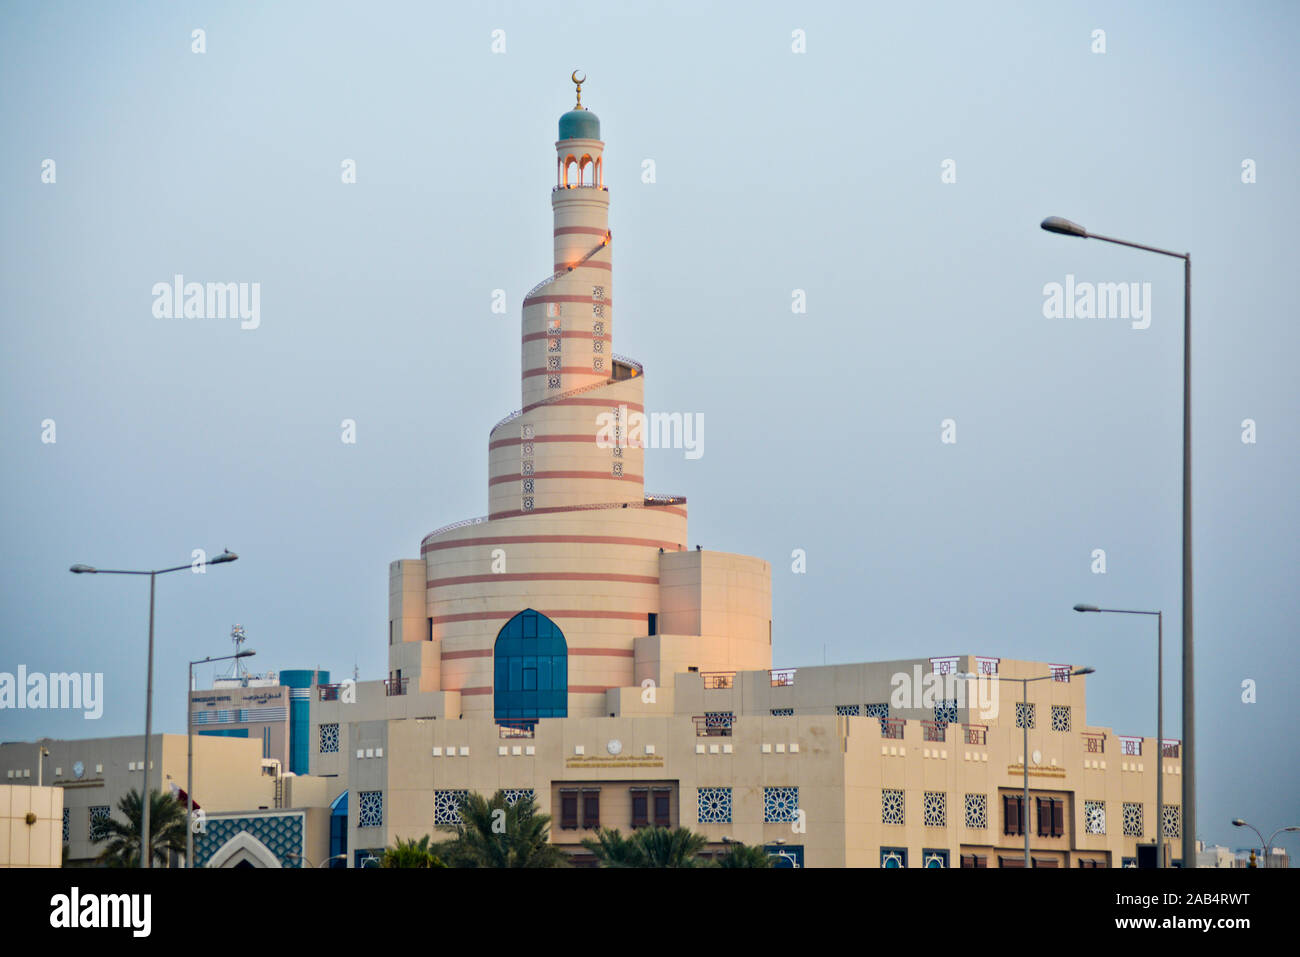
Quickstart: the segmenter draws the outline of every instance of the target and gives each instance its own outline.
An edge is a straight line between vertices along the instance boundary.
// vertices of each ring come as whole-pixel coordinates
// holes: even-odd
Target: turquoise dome
[[[597,116],[589,110],[583,109],[574,109],[562,115],[559,120],[559,132],[558,139],[563,140],[579,138],[600,140],[600,122]]]

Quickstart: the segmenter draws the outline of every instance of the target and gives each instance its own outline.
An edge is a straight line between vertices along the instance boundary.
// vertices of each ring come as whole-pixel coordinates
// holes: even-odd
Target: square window
[[[1032,729],[1035,727],[1034,712],[1034,703],[1016,702],[1016,727]]]
[[[548,356],[548,369],[551,371],[560,371],[560,356]]]
[[[603,336],[605,331],[605,325],[603,321],[597,321],[593,323],[593,334],[597,336]]]
[[[535,484],[535,478],[525,478],[523,481],[523,492],[528,495],[530,495],[534,492]]]
[[[1084,821],[1086,834],[1106,835],[1106,810],[1104,801],[1084,801]]]
[[[358,827],[378,827],[383,825],[383,791],[361,791],[359,795]]]
[[[697,791],[698,799],[698,823],[732,823],[732,789],[728,787],[698,787]]]
[[[110,806],[90,806],[89,811],[89,839],[92,843],[105,840],[107,836],[105,826],[110,819]]]
[[[521,457],[531,457],[534,453],[534,443],[531,441],[526,441],[521,444]]]
[[[901,790],[883,789],[881,793],[881,820],[883,824],[894,824],[901,825],[905,824],[904,792]]]
[[[547,385],[549,389],[559,389],[561,384],[561,377],[558,375],[549,375]]]
[[[946,793],[926,791],[923,796],[923,824],[927,827],[946,827]]]
[[[965,794],[965,819],[966,827],[976,829],[988,829],[988,807],[986,794]]]
[[[523,425],[521,428],[521,438],[525,440],[529,440],[534,438],[535,432],[533,425]]]
[[[1144,836],[1143,804],[1134,802],[1124,802],[1123,807],[1123,832],[1125,836],[1140,837]]]
[[[605,298],[605,287],[602,285],[595,285],[593,288],[593,299],[602,300]]]
[[[532,511],[534,508],[534,498],[531,496],[525,496],[522,501],[522,507],[523,511]]]
[[[604,360],[600,357],[595,357],[593,360],[593,371],[598,372],[604,372]]]
[[[521,474],[526,476],[534,474],[534,463],[530,460],[521,461]]]
[[[461,789],[448,789],[434,791],[434,826],[451,827],[460,823],[460,809],[469,791]]]
[[[562,339],[557,336],[552,336],[548,338],[548,353],[559,353],[561,350]]]
[[[595,338],[592,343],[594,353],[603,353],[604,349],[604,339]]]
[[[604,308],[603,304],[597,303],[592,307],[593,316],[603,318],[604,316]]]
[[[615,477],[622,477],[624,473],[623,470],[623,462],[613,462],[612,475]]]
[[[764,787],[764,822],[769,823],[792,822],[798,820],[798,786],[789,786],[785,787]]]
[[[328,723],[319,725],[319,750],[322,754],[339,752],[339,723]]]
[[[1051,711],[1052,730],[1056,732],[1067,732],[1071,731],[1071,712],[1069,706],[1065,706],[1053,705]]]

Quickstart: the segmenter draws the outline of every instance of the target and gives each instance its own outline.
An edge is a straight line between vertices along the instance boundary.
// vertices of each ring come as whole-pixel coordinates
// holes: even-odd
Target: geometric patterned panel
[[[1052,730],[1058,732],[1069,732],[1071,729],[1071,716],[1069,706],[1061,706],[1053,705],[1051,709],[1051,722]]]
[[[984,829],[988,828],[988,806],[986,794],[965,794],[965,813],[966,827],[971,828]]]
[[[1141,837],[1144,835],[1143,804],[1126,802],[1123,805],[1123,832],[1125,836]]]
[[[1033,729],[1035,726],[1034,703],[1016,702],[1016,727]]]
[[[319,752],[323,754],[330,753],[337,753],[339,749],[339,726],[336,722],[319,725]]]
[[[434,790],[434,825],[455,825],[461,822],[459,812],[462,803],[468,795],[468,791],[459,789],[450,789],[446,790]]]
[[[89,840],[94,843],[104,839],[104,835],[101,830],[101,825],[110,819],[110,806],[90,806],[89,811]]]
[[[860,706],[856,704],[851,705],[838,705],[834,708],[837,715],[850,716],[858,716],[860,713]]]
[[[504,797],[506,805],[512,807],[520,800],[525,798],[535,800],[535,793],[534,789],[528,788],[512,788],[510,789],[504,789]]]
[[[772,716],[794,716],[794,708],[772,708],[770,711]]]
[[[796,813],[798,809],[798,787],[764,787],[764,821],[769,823],[792,822],[797,819]]]
[[[361,791],[359,795],[359,808],[358,827],[378,827],[383,825],[383,791]]]
[[[882,734],[886,733],[887,729],[887,722],[890,716],[890,707],[888,703],[865,704],[863,714],[869,717],[875,717],[881,719],[881,726]]]
[[[705,712],[705,728],[710,730],[723,729],[729,729],[733,727],[734,717],[734,712]]]
[[[883,824],[894,824],[901,825],[905,823],[904,800],[904,794],[903,790],[883,789],[881,793],[881,820]]]
[[[732,823],[732,789],[728,787],[698,787],[698,823]]]
[[[1169,838],[1176,838],[1181,836],[1181,805],[1164,805],[1162,811],[1162,818],[1164,837]]]
[[[246,832],[267,847],[284,868],[300,868],[305,865],[300,857],[304,850],[303,814],[274,814],[270,815],[251,815],[234,818],[208,818],[203,832],[194,834],[195,867],[203,867],[230,840],[242,832]]]
[[[66,844],[70,842],[70,807],[64,806],[62,814],[62,841]]]
[[[946,792],[932,792],[926,791],[923,796],[923,824],[927,827],[946,827]]]
[[[1089,834],[1106,834],[1106,810],[1104,801],[1084,801],[1084,814],[1085,832]]]
[[[935,722],[944,724],[949,723],[956,723],[958,717],[957,712],[957,703],[956,699],[945,699],[936,703],[935,708]]]

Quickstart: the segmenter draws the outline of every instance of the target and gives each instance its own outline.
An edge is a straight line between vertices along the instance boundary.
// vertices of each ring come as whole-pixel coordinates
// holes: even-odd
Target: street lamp
[[[150,816],[151,794],[149,786],[150,756],[150,744],[152,725],[152,702],[155,590],[156,576],[176,571],[196,568],[193,563],[169,568],[147,571],[99,569],[85,564],[78,563],[71,566],[70,571],[76,574],[103,574],[148,575],[150,579],[150,595],[145,734],[143,772],[143,785],[141,797],[141,829],[140,868],[151,868],[150,835]],[[205,564],[216,564],[233,562],[239,557],[227,549],[215,558],[207,560]]]
[[[1241,827],[1248,827],[1256,833],[1260,838],[1264,855],[1264,867],[1268,869],[1273,839],[1279,833],[1300,831],[1300,826],[1289,826],[1278,828],[1269,838],[1265,843],[1261,833],[1242,819],[1238,818],[1231,821],[1234,826]]]
[[[1195,824],[1194,673],[1193,650],[1193,596],[1191,489],[1191,333],[1190,316],[1191,272],[1190,255],[1090,233],[1084,227],[1059,217],[1049,217],[1041,223],[1041,229],[1058,234],[1112,243],[1180,259],[1184,262],[1183,453],[1182,616],[1182,720],[1183,724],[1182,787],[1182,858],[1184,867],[1196,867]]]
[[[193,667],[197,664],[244,658],[253,656],[257,653],[252,649],[242,649],[234,654],[218,657],[209,657],[189,662],[186,705],[187,715],[187,754],[186,817],[187,823],[185,865],[187,869],[192,868],[193,840],[193,741],[192,702],[189,695],[193,688]]]
[[[311,860],[304,855],[292,852],[286,852],[285,857],[299,860],[305,863],[309,869],[323,869],[334,860],[343,859],[347,857],[346,853],[337,854],[326,858],[320,865],[312,865]]]
[[[1078,604],[1073,607],[1076,612],[1109,613],[1144,615],[1153,615],[1157,617],[1157,776],[1156,819],[1157,839],[1159,843],[1158,868],[1166,868],[1165,851],[1165,839],[1163,817],[1164,740],[1163,735],[1163,663],[1162,640],[1162,611],[1103,609],[1092,605]]]
[[[1022,765],[1023,771],[1023,809],[1020,822],[1024,836],[1024,868],[1031,868],[1030,836],[1028,824],[1029,808],[1028,765],[1029,761],[1028,740],[1028,724],[1027,715],[1022,715],[1023,743]],[[1055,672],[1051,674],[1025,678],[1010,678],[999,676],[1001,680],[1017,681],[1022,684],[1022,704],[1027,705],[1027,684],[1031,682],[1052,679],[1059,679],[1061,673]],[[1095,669],[1091,667],[1082,667],[1068,672],[1069,676],[1080,676],[1095,673]],[[958,679],[978,679],[978,674],[966,672],[953,675]],[[1027,712],[1027,707],[1021,710]]]

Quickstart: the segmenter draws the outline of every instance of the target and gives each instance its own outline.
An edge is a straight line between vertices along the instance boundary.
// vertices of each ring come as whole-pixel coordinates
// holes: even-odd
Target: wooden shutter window
[[[1052,802],[1052,837],[1062,837],[1064,833],[1063,806],[1063,800],[1055,798]]]
[[[561,829],[574,829],[578,828],[577,811],[577,802],[578,796],[576,792],[561,792]]]
[[[1004,833],[1010,835],[1016,835],[1021,833],[1020,824],[1020,797],[1007,795],[1004,798]]]
[[[657,789],[653,791],[654,809],[654,824],[659,827],[670,827],[670,789]]]
[[[596,829],[600,827],[600,790],[584,790],[582,794],[583,800],[583,826],[587,829]]]
[[[631,828],[636,828],[648,826],[648,793],[646,789],[633,789],[631,793],[632,810],[631,819]]]

